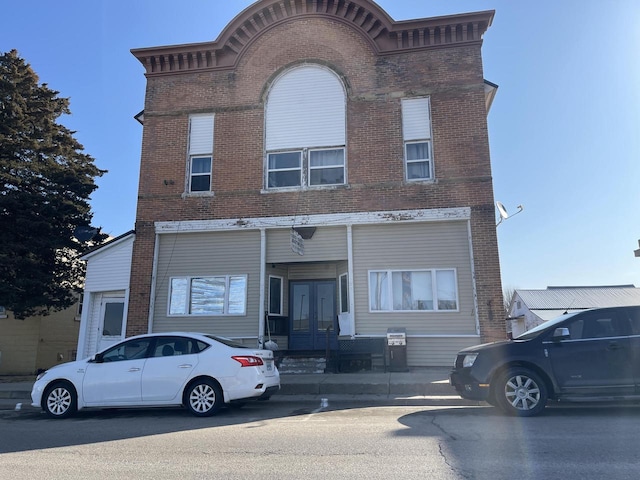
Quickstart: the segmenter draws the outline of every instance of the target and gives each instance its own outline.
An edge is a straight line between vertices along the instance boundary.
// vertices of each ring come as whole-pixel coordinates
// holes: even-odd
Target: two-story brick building
[[[147,80],[138,204],[129,284],[124,290],[126,335],[155,331],[192,330],[215,333],[253,344],[264,344],[269,331],[281,350],[325,350],[328,332],[333,347],[337,333],[363,337],[384,337],[389,327],[406,327],[409,366],[450,365],[458,348],[505,336],[486,113],[496,86],[484,81],[481,53],[482,37],[494,18],[492,11],[396,22],[370,0],[260,0],[234,18],[214,42],[139,49],[131,51],[145,68]],[[87,331],[100,329],[100,319],[87,324]]]

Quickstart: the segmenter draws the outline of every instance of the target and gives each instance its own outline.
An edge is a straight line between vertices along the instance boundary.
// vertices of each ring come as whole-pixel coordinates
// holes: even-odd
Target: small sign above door
[[[299,254],[297,255],[304,256],[304,240],[301,235],[292,228],[291,231],[291,248],[293,252]]]

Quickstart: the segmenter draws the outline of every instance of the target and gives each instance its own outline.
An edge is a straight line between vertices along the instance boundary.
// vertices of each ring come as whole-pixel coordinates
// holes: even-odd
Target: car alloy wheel
[[[65,382],[57,382],[46,389],[44,397],[43,407],[48,416],[55,418],[65,418],[75,413],[77,409],[77,398],[74,388]]]
[[[207,379],[202,379],[195,382],[188,388],[186,396],[186,404],[191,413],[197,416],[208,416],[212,415],[218,411],[222,405],[223,401],[222,392],[220,388],[214,381]]]
[[[515,368],[508,371],[498,379],[496,394],[498,406],[507,413],[519,416],[533,416],[538,414],[544,409],[548,397],[546,385],[536,373],[525,368]]]

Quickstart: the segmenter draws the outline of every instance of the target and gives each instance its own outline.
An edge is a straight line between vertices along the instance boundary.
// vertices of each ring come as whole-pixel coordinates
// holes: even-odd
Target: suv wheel
[[[507,414],[525,417],[533,416],[541,413],[545,406],[548,398],[547,388],[543,380],[534,372],[526,368],[511,368],[498,377],[495,387],[494,394],[498,407]]]

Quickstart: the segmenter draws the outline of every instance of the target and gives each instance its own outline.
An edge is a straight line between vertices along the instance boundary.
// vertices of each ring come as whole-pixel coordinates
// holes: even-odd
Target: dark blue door
[[[329,345],[332,349],[336,347],[336,284],[334,280],[323,280],[319,281],[290,281],[290,303],[289,307],[290,327],[289,350],[325,350],[327,346],[327,339],[329,339]]]

